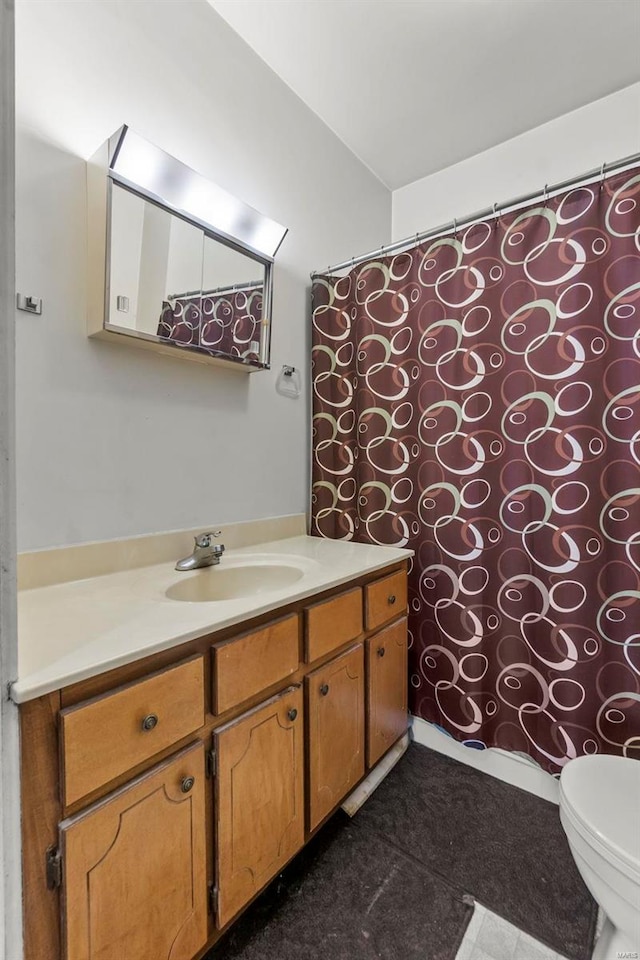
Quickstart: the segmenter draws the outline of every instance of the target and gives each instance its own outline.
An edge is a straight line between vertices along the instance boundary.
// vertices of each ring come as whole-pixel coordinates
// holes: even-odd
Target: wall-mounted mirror
[[[146,150],[131,157],[122,152],[124,129],[118,133],[120,146],[107,142],[107,176],[103,157],[89,163],[91,292],[90,334],[157,349],[204,362],[225,363],[247,370],[269,367],[272,256],[254,244],[279,245],[286,231],[229,196],[176,160],[139,138]],[[226,216],[225,231],[214,230],[210,222],[216,216]],[[158,178],[158,154],[167,167],[164,178]],[[236,206],[235,219],[228,217],[232,204]],[[176,192],[176,183],[182,178],[182,192]],[[250,241],[236,238],[245,231]],[[139,180],[151,179],[140,187]]]
[[[265,294],[269,281],[269,265],[233,248],[219,239],[126,188],[115,183],[111,184],[111,206],[108,266],[108,329],[123,328],[141,336],[195,348],[214,356],[258,364],[267,356],[268,316],[264,313]]]

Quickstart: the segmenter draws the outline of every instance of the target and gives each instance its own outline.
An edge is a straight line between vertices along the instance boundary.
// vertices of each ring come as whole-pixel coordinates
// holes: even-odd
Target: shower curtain
[[[260,342],[263,305],[263,284],[259,283],[240,289],[233,287],[219,290],[197,296],[179,296],[163,302],[161,315],[158,325],[157,336],[184,344],[194,345],[215,355],[221,354],[258,360],[259,350],[254,347]]]
[[[318,536],[411,547],[415,552],[409,576],[410,710],[473,747],[495,746],[525,753],[555,775],[571,757],[598,752],[640,756],[640,171],[636,169],[417,246],[397,255],[373,259],[342,277],[318,276],[313,287],[313,437],[312,530]]]

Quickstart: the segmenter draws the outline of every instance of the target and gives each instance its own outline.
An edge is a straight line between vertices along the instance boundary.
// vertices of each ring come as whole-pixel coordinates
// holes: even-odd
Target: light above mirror
[[[263,215],[124,125],[110,139],[109,171],[113,179],[143,192],[176,212],[241,244],[262,255],[273,259],[288,229]]]

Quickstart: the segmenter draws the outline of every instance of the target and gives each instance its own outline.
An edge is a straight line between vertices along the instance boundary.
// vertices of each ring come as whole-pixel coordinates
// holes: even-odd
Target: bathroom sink
[[[250,562],[225,566],[223,562],[219,565],[201,569],[187,575],[178,582],[171,585],[165,592],[168,599],[189,602],[208,602],[229,600],[247,597],[282,589],[295,583],[304,576],[305,570],[299,566],[274,562]]]

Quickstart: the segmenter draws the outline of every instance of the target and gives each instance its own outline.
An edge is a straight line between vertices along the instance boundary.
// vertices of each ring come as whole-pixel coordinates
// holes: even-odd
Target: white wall
[[[309,396],[294,400],[276,394],[275,380],[284,362],[302,368],[306,394],[309,347],[309,271],[389,241],[391,195],[380,183],[203,0],[17,0],[17,113],[19,123],[17,165],[17,289],[44,298],[42,317],[17,314],[17,401],[19,546],[21,550],[305,511],[307,506]],[[290,230],[276,260],[271,371],[245,376],[85,338],[86,206],[84,160],[123,122]]]
[[[398,240],[450,221],[455,217],[459,219],[516,196],[543,188],[546,183],[558,182],[600,166],[603,161],[614,161],[640,150],[640,83],[637,83],[445,169],[393,192],[392,239]]]

